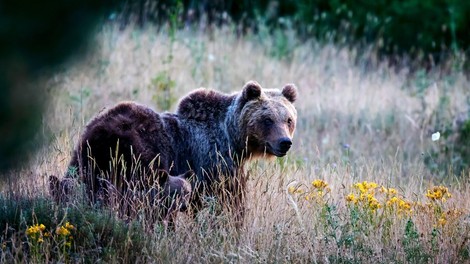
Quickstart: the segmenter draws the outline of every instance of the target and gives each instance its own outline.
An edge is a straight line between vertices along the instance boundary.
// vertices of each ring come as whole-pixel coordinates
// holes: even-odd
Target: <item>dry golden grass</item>
[[[431,142],[431,134],[440,127],[451,124],[454,117],[468,108],[470,82],[458,71],[442,75],[438,68],[432,69],[422,77],[408,73],[407,69],[396,70],[377,60],[372,52],[364,54],[332,45],[309,42],[301,44],[290,38],[292,49],[285,59],[276,59],[269,55],[276,47],[276,39],[270,36],[252,35],[238,38],[228,29],[218,29],[212,35],[186,30],[178,31],[173,42],[164,30],[155,29],[119,31],[109,24],[99,32],[94,43],[95,50],[78,63],[69,65],[47,81],[51,99],[44,117],[45,130],[51,141],[23,171],[14,173],[19,178],[6,189],[34,197],[47,194],[47,175],[63,175],[74,145],[86,122],[101,109],[123,100],[134,100],[159,110],[156,101],[159,95],[151,79],[164,75],[176,83],[171,92],[177,99],[193,89],[203,86],[227,92],[240,90],[245,81],[256,80],[264,87],[278,87],[291,82],[298,86],[300,96],[296,105],[299,117],[293,148],[284,160],[254,162],[247,167],[251,174],[247,199],[248,209],[244,227],[239,231],[232,227],[227,215],[214,215],[206,208],[195,221],[184,215],[179,218],[177,231],[173,233],[154,233],[148,237],[147,245],[139,255],[142,262],[213,263],[293,262],[297,263],[362,262],[427,262],[446,263],[469,260],[469,223],[470,193],[469,175],[455,176],[443,171],[441,175],[432,174],[423,161],[443,141]],[[457,209],[462,213],[455,222],[436,229],[436,212],[422,212],[416,207],[411,218],[419,237],[405,245],[403,241],[411,236],[405,229],[409,217],[394,215],[380,218],[381,213],[371,213],[348,205],[345,198],[353,190],[352,185],[365,180],[396,188],[405,198],[415,202],[427,203],[426,190],[436,184],[446,184],[453,196],[442,205],[442,210]],[[289,194],[288,187],[299,183],[306,189],[315,178],[325,180],[331,189],[321,201],[307,200],[301,195]],[[124,253],[117,253],[115,261],[129,261]],[[438,120],[436,112],[445,117]],[[444,106],[441,100],[444,96],[447,102]]]

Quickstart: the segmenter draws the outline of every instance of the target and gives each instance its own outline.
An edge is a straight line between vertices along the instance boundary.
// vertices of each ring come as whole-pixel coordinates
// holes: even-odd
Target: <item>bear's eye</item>
[[[288,118],[287,123],[289,126],[292,125],[293,121],[291,118]]]
[[[265,118],[264,121],[263,121],[266,126],[270,126],[273,125],[274,121],[273,120],[269,118]]]

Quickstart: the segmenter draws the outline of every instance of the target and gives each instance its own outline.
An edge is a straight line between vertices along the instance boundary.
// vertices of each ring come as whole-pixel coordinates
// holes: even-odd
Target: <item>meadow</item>
[[[460,66],[464,58],[457,54],[453,60],[425,70],[411,70],[403,66],[395,67],[377,56],[374,47],[352,49],[329,43],[319,43],[313,40],[300,42],[292,30],[270,32],[264,30],[239,36],[231,26],[215,29],[138,29],[130,27],[121,32],[116,26],[108,24],[99,29],[92,43],[93,50],[77,63],[64,66],[59,72],[43,77],[50,99],[43,118],[44,147],[22,168],[9,174],[9,179],[1,182],[0,205],[0,224],[4,229],[0,235],[0,262],[83,262],[192,263],[377,263],[470,263],[470,174],[466,166],[460,127],[470,116],[470,83]],[[174,111],[179,98],[195,88],[206,87],[229,93],[240,90],[247,80],[256,80],[264,87],[281,87],[287,83],[296,83],[299,92],[297,128],[292,149],[285,158],[266,161],[254,161],[246,168],[250,173],[245,224],[240,230],[233,226],[227,213],[215,213],[216,204],[210,203],[195,219],[180,213],[174,233],[159,227],[149,231],[140,219],[127,224],[108,209],[92,208],[80,199],[66,206],[54,204],[48,195],[48,175],[64,175],[72,150],[88,120],[102,109],[123,100],[134,100],[160,111]],[[432,133],[441,133],[439,140],[432,140]]]

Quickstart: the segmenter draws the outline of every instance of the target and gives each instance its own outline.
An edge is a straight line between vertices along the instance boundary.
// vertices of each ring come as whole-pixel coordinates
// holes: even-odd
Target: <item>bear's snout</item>
[[[280,139],[279,139],[278,143],[279,149],[282,153],[286,153],[290,148],[292,146],[292,142],[290,138],[285,137]]]

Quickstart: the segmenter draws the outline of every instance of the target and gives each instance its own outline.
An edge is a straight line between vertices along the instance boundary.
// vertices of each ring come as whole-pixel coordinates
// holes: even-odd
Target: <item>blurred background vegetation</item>
[[[181,26],[197,22],[203,22],[214,26],[235,22],[241,32],[248,30],[259,30],[259,26],[267,26],[272,31],[285,28],[293,28],[301,39],[315,38],[319,40],[354,46],[361,45],[365,46],[374,45],[382,55],[402,58],[406,56],[425,64],[439,62],[460,50],[468,54],[470,43],[470,35],[467,30],[470,25],[470,2],[455,0],[405,0],[401,1],[387,0],[365,0],[361,1],[341,0],[267,0],[241,1],[177,0],[163,1],[141,0],[128,0],[118,7],[117,14],[121,15],[121,24],[124,28],[133,17],[141,27],[147,24],[160,24],[172,21],[172,17],[177,16]]]

